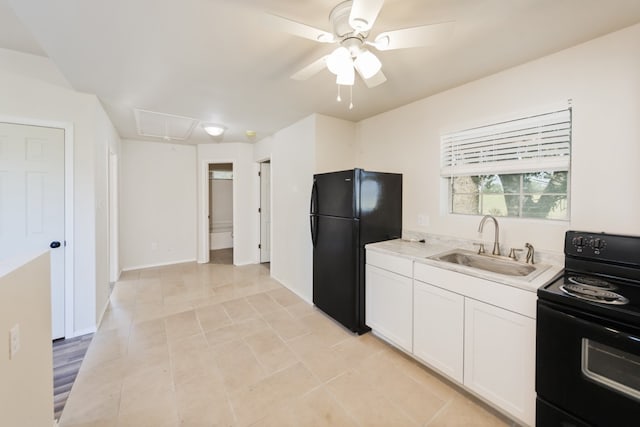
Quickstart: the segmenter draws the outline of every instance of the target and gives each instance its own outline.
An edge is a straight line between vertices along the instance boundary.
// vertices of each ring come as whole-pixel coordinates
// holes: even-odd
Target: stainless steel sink
[[[509,276],[522,277],[530,280],[549,267],[546,265],[532,265],[510,259],[511,258],[489,255],[481,255],[474,252],[461,249],[454,249],[454,250],[428,257],[430,259],[472,268],[485,271]]]

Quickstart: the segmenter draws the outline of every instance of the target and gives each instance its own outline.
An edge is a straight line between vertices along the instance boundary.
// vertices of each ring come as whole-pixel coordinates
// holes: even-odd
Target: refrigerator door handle
[[[310,206],[310,214],[316,214],[317,212],[317,183],[315,179],[314,180],[311,193]]]
[[[310,216],[310,227],[312,243],[313,247],[316,247],[317,239],[317,216],[312,214]]]

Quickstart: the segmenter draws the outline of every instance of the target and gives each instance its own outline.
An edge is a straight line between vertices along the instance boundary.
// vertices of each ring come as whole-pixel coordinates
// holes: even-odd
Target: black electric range
[[[619,235],[576,231],[568,231],[565,236],[565,271],[562,277],[538,290],[536,357],[536,425],[542,427],[558,427],[628,426],[630,422],[636,423],[640,414],[640,236]]]
[[[635,325],[640,325],[640,236],[629,236],[571,231],[567,231],[565,238],[565,270],[563,276],[538,290],[539,298],[598,315],[607,317]]]

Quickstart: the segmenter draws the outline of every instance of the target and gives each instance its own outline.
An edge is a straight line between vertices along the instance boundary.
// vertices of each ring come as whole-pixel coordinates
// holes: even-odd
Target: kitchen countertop
[[[509,276],[491,272],[487,272],[472,267],[468,267],[441,261],[429,259],[429,257],[458,248],[463,249],[468,248],[458,245],[445,243],[441,241],[430,242],[428,238],[426,243],[401,239],[397,239],[365,245],[366,250],[398,256],[417,262],[437,267],[518,288],[535,293],[538,288],[556,279],[563,271],[563,266],[555,264],[535,264],[539,266],[548,266],[548,268],[537,276],[530,280],[513,276]]]

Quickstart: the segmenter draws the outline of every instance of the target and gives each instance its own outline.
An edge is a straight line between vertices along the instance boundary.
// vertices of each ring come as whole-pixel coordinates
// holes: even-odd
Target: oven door
[[[537,397],[593,426],[623,426],[632,421],[640,423],[640,329],[592,316],[548,302],[539,300],[537,314],[536,387]]]

